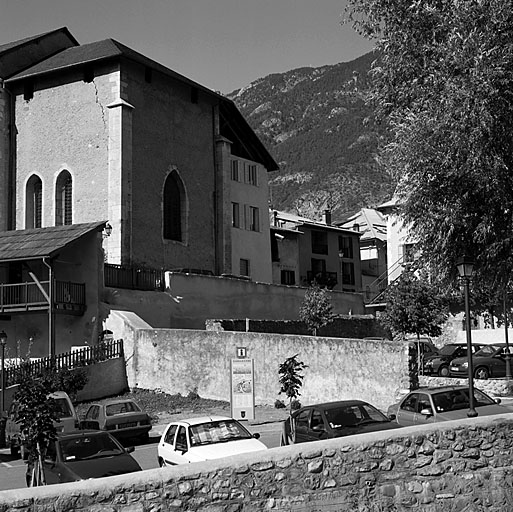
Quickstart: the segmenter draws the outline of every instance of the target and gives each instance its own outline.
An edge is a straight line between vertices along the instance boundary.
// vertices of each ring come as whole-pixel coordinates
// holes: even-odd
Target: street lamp
[[[5,420],[4,416],[5,402],[5,347],[7,340],[7,335],[3,329],[0,333],[0,344],[2,348],[1,355],[1,378],[0,383],[1,387],[0,402],[0,447],[5,447]]]
[[[7,340],[7,335],[3,329],[0,333],[0,344],[2,349],[1,356],[1,379],[0,383],[1,387],[0,414],[0,418],[3,418],[4,414],[5,404],[5,348]]]
[[[506,288],[504,289],[503,302],[504,321],[505,329],[505,342],[506,346],[504,355],[506,364],[506,374],[505,376],[508,381],[512,379],[511,370],[511,355],[509,346],[508,325],[507,302],[507,293]]]
[[[470,310],[469,299],[469,285],[473,272],[474,262],[463,255],[456,264],[460,277],[464,284],[465,308],[466,331],[467,347],[468,374],[469,388],[469,409],[467,413],[467,417],[475,417],[478,415],[474,405],[474,381],[472,353],[471,328]]]

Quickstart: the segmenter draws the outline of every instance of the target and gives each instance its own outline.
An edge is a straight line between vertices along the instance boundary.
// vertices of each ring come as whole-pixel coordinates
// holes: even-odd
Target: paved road
[[[0,449],[0,491],[25,487],[25,478],[26,464],[21,459],[12,457],[8,449]],[[150,440],[147,444],[136,446],[135,451],[132,455],[138,462],[143,470],[157,468],[157,445],[160,437],[158,433],[162,430],[163,426],[157,426],[152,433]],[[259,432],[261,436],[260,439],[268,448],[279,446],[280,426],[279,422],[260,425],[252,425],[248,426],[249,430],[253,433]]]

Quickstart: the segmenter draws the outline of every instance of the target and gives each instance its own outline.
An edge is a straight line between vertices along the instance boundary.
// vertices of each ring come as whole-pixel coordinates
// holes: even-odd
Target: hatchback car
[[[407,426],[447,421],[458,419],[467,418],[467,412],[469,408],[469,388],[465,386],[446,386],[434,388],[422,388],[409,393],[399,402],[390,406],[387,411],[389,416],[401,426]],[[499,414],[510,413],[511,409],[500,405],[500,399],[495,400],[474,387],[474,405],[479,416],[483,416]]]
[[[43,463],[43,467],[46,483],[51,484],[69,482],[94,478],[98,478],[134,472],[142,470],[138,463],[129,453],[134,452],[134,447],[124,448],[110,433],[99,431],[75,431],[77,432],[59,434],[54,442],[52,442],[47,450]],[[27,476],[27,486],[31,484],[28,471]]]
[[[466,357],[467,353],[467,343],[449,343],[441,348],[438,354],[427,356],[424,359],[424,366],[423,370],[425,375],[435,375],[444,377],[448,377],[450,372],[450,363],[455,359],[461,357]],[[482,348],[480,344],[472,344],[472,352],[473,354]]]
[[[291,417],[283,422],[280,446],[291,444],[321,440],[396,428],[399,427],[376,408],[366,402],[358,400],[343,401],[331,402],[305,406],[293,412]]]
[[[475,379],[501,378],[506,376],[506,343],[499,343],[491,345],[483,345],[474,355],[472,359],[473,365],[473,371]],[[450,365],[450,377],[468,377],[468,357],[461,357],[453,360]]]
[[[54,423],[57,432],[70,432],[78,430],[79,423],[77,414],[70,398],[66,392],[62,391],[56,391],[47,396],[52,399],[55,410],[59,417],[59,421]],[[10,406],[5,426],[6,441],[7,445],[10,449],[11,455],[17,456],[19,452],[25,461],[28,455],[23,442],[24,438],[20,424],[22,420],[19,413],[19,403],[15,400]]]
[[[152,428],[151,419],[147,413],[142,411],[138,404],[134,401],[129,399],[114,399],[99,403],[90,404],[87,410],[84,418],[80,423],[81,428],[85,429],[102,430],[107,431],[118,439],[138,438],[144,442],[148,439],[149,432]]]
[[[259,434],[252,434],[238,421],[229,417],[217,416],[196,418],[186,419],[170,423],[163,432],[158,447],[158,462],[160,466],[176,465],[220,458],[238,454],[268,449],[259,439]]]

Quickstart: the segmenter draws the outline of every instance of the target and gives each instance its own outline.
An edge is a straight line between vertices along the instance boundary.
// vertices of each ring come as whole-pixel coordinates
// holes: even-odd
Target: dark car
[[[56,440],[52,442],[47,450],[43,463],[44,476],[47,484],[62,483],[124,474],[143,470],[130,454],[135,449],[132,447],[124,448],[116,439],[107,432],[97,431],[76,431],[76,432],[58,434]],[[27,486],[31,484],[28,470],[27,475]]]
[[[438,354],[425,356],[424,361],[424,366],[423,370],[425,375],[435,375],[445,377],[449,376],[451,360],[461,357],[466,357],[467,353],[467,343],[449,343],[441,348]],[[476,344],[472,344],[472,354],[481,349],[481,345]]]
[[[142,410],[136,402],[130,399],[114,399],[99,403],[90,404],[84,418],[80,423],[82,429],[104,430],[109,432],[118,439],[137,438],[144,442],[148,439],[148,434],[152,427],[151,423],[151,419],[147,413]]]
[[[466,418],[469,407],[469,388],[465,386],[445,386],[418,389],[407,394],[397,403],[390,406],[387,412],[389,416],[401,426],[407,426],[447,421]],[[499,414],[510,413],[512,409],[499,405],[500,400],[495,400],[478,389],[474,388],[474,405],[479,416],[483,416]]]
[[[290,418],[284,421],[280,443],[281,446],[291,444],[321,440],[377,431],[398,428],[397,424],[393,422],[375,407],[363,401],[357,400],[348,400],[318,404],[302,407],[292,413],[292,420],[294,428],[291,428]]]
[[[491,345],[483,345],[480,350],[475,353],[472,359],[473,365],[473,371],[475,379],[501,378],[506,376],[506,343],[499,343]],[[453,360],[450,365],[450,377],[468,377],[468,357],[461,357]]]

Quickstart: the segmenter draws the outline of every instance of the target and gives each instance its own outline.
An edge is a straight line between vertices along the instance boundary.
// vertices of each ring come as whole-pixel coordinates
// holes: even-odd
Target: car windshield
[[[433,401],[437,412],[445,412],[469,408],[469,389],[458,389],[456,390],[449,390],[432,395]],[[494,405],[495,403],[492,399],[479,390],[474,389],[474,405],[477,407],[481,406]]]
[[[447,345],[443,347],[442,347],[440,351],[440,355],[451,355],[458,349],[458,345]]]
[[[374,423],[389,422],[390,420],[374,407],[368,404],[356,404],[354,405],[342,406],[325,410],[326,418],[332,429],[341,429],[365,424]]]
[[[68,418],[72,416],[74,416],[73,415],[68,402],[65,398],[53,398],[54,408],[55,412],[57,413],[60,418]]]
[[[133,402],[120,402],[118,403],[114,403],[106,405],[106,416],[113,416],[119,414],[123,414],[133,412],[139,412],[141,411],[137,404]]]
[[[96,434],[90,436],[84,435],[60,440],[60,447],[63,459],[66,461],[90,459],[94,458],[120,454],[124,451],[122,447],[115,442],[109,435],[100,435]]]
[[[477,357],[481,357],[492,356],[500,347],[493,345],[485,345],[478,351],[474,354]]]
[[[192,426],[189,429],[189,433],[191,446],[196,446],[212,444],[244,439],[250,439],[253,437],[240,423],[235,420],[222,420],[220,421],[214,421]]]

